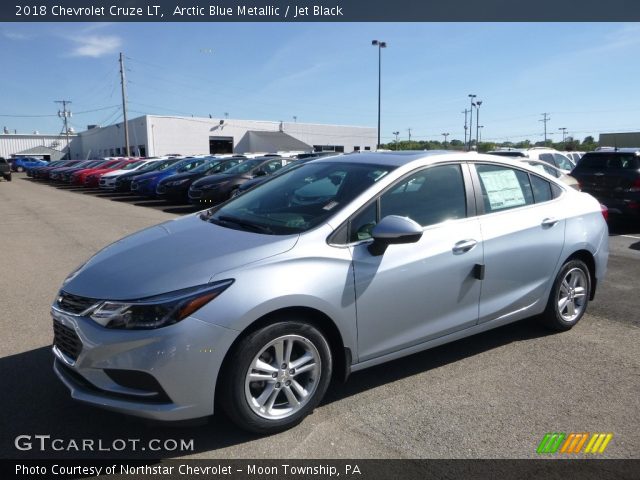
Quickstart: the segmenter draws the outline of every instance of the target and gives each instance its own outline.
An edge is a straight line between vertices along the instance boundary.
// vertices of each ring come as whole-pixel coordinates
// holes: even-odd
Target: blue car
[[[154,171],[134,177],[131,183],[131,192],[138,195],[142,195],[152,197],[156,196],[156,188],[158,183],[163,179],[169,176],[189,171],[201,165],[207,161],[211,160],[211,157],[191,157],[177,162],[168,168],[160,171]]]
[[[30,157],[18,157],[12,161],[12,170],[18,172],[22,172],[34,167],[45,166],[50,163],[47,161],[38,159]]]

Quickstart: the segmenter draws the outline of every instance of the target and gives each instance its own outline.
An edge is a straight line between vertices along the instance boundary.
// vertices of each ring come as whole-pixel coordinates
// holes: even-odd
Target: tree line
[[[546,147],[553,148],[560,151],[592,151],[596,149],[598,145],[593,136],[587,136],[581,141],[572,137],[567,137],[564,142],[554,142],[550,140],[532,143],[529,139],[518,142],[480,142],[477,146],[475,140],[472,140],[472,147],[480,152],[486,152],[494,150],[511,148],[516,149],[523,149],[535,147]],[[391,150],[440,150],[444,149],[457,150],[465,150],[466,146],[462,140],[453,139],[446,142],[435,140],[403,140],[397,142],[393,141],[385,144],[381,144],[381,148]]]

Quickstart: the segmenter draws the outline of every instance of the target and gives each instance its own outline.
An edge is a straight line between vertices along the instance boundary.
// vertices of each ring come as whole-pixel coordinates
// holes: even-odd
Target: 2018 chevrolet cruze
[[[169,421],[212,415],[215,400],[238,425],[253,432],[272,433],[299,423],[321,400],[332,378],[538,314],[551,329],[568,330],[581,319],[607,269],[608,231],[598,201],[522,163],[487,155],[435,152],[414,153],[370,153],[332,157],[307,163],[216,207],[143,230],[106,247],[66,278],[52,307],[54,337],[55,371],[77,400],[124,413]]]

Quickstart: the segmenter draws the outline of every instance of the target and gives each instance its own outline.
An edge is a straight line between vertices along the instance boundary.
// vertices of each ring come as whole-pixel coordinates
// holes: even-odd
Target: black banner
[[[640,21],[640,2],[633,0],[540,0],[532,2],[501,0],[393,0],[212,0],[206,1],[178,0],[16,0],[12,2],[0,2],[0,21],[5,22],[183,22],[415,22],[436,22],[459,21],[469,22],[508,21],[565,21],[574,22],[597,21]]]
[[[134,460],[130,461],[112,460],[51,460],[1,461],[1,478],[50,479],[100,478],[107,479],[223,479],[236,480],[255,479],[292,480],[314,478],[329,479],[333,478],[366,480],[391,479],[413,480],[442,479],[472,480],[481,479],[520,480],[535,479],[636,480],[640,473],[640,460],[423,460],[230,460],[221,459],[217,460]]]

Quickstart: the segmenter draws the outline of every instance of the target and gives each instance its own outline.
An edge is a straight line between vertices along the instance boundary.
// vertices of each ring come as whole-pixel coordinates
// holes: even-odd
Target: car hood
[[[199,172],[196,173],[192,172],[185,172],[183,173],[176,173],[165,178],[163,178],[162,183],[185,179],[192,179],[198,178],[203,176],[203,173]]]
[[[166,169],[166,170],[150,172],[136,176],[135,179],[137,181],[149,179],[154,179],[157,177],[163,178],[169,175],[175,174],[175,170],[172,171],[171,169]]]
[[[237,177],[239,177],[242,175],[237,175],[221,173],[219,174],[209,175],[199,179],[195,181],[192,185],[195,187],[200,187],[204,185],[214,184],[216,183],[229,181]]]
[[[268,235],[230,229],[201,220],[199,214],[193,214],[146,229],[119,240],[102,250],[93,257],[61,287],[70,294],[99,299],[122,300],[138,299],[208,283],[216,274],[282,253],[294,247],[299,235],[284,236]]]
[[[104,177],[111,177],[120,175],[131,172],[129,171],[131,170],[124,170],[121,169],[113,171],[107,173],[102,176]]]

